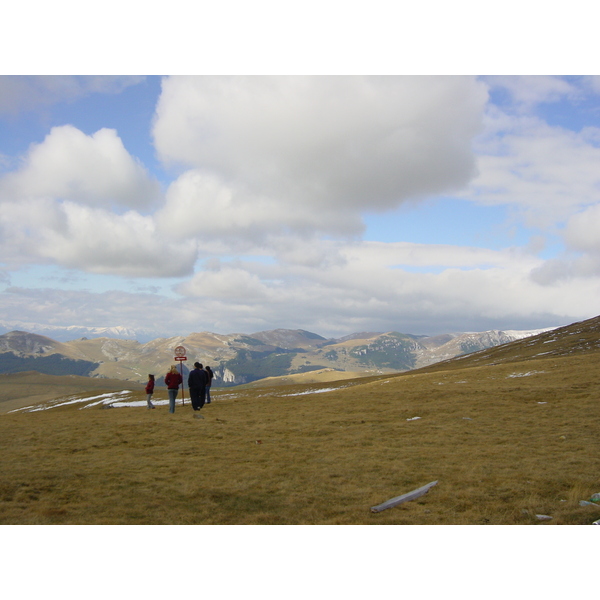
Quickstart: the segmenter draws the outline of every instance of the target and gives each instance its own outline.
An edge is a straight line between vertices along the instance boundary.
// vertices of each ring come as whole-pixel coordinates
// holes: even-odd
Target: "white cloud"
[[[164,336],[207,330],[223,333],[250,332],[279,327],[306,329],[327,336],[339,336],[358,331],[398,331],[429,334],[465,330],[480,331],[493,328],[526,329],[564,324],[585,318],[595,313],[600,290],[600,278],[581,278],[547,284],[533,280],[530,272],[548,263],[514,249],[495,253],[487,249],[411,246],[404,244],[325,243],[313,245],[319,254],[337,256],[338,260],[320,262],[319,268],[299,262],[265,262],[258,260],[210,261],[204,269],[176,289],[182,296],[168,299],[156,294],[66,292],[16,289],[0,296],[0,306],[5,320],[39,321],[45,319],[56,324],[119,325],[143,329],[154,328]],[[410,272],[411,265],[418,268],[432,267],[429,272]],[[397,268],[398,260],[406,267]]]
[[[227,244],[230,250],[242,251],[267,244],[267,237],[291,233],[302,236],[313,236],[320,233],[340,235],[356,235],[362,231],[363,225],[359,216],[351,212],[339,211],[325,204],[318,209],[311,205],[287,202],[281,199],[248,192],[243,185],[225,183],[214,176],[205,174],[196,168],[185,172],[167,189],[165,206],[157,213],[156,218],[160,229],[172,235],[195,237],[201,240],[210,240]]]
[[[16,199],[36,197],[51,197],[71,200],[87,204],[108,206],[115,204],[130,207],[144,207],[156,202],[160,196],[160,187],[157,181],[152,179],[142,164],[128,153],[116,131],[111,129],[101,129],[90,137],[71,125],[53,127],[42,143],[32,145],[21,168],[15,172],[9,173],[0,179],[0,199]]]
[[[354,77],[177,77],[165,79],[154,126],[155,143],[160,158],[166,163],[196,168],[256,197],[267,197],[270,203],[283,206],[287,211],[299,205],[308,210],[334,209],[339,212],[389,209],[408,199],[462,188],[475,173],[471,140],[480,129],[482,112],[487,98],[486,86],[470,77]]]
[[[15,263],[40,260],[92,273],[114,274],[137,277],[154,277],[179,276],[191,273],[197,256],[196,244],[192,241],[173,240],[158,233],[153,219],[133,211],[117,214],[101,209],[87,207],[70,202],[59,202],[47,199],[39,199],[26,202],[5,203],[0,214],[0,230],[2,234],[2,252],[4,259]]]
[[[61,265],[98,273],[108,273],[140,277],[178,276],[190,273],[196,258],[195,245],[191,242],[180,243],[157,236],[153,219],[131,211],[119,215],[98,209],[91,209],[70,203],[64,203],[61,207],[61,211],[64,215],[63,228],[49,229],[43,232],[41,254],[54,260]]]
[[[560,282],[571,281],[576,278],[586,278],[595,279],[600,278],[600,235],[600,202],[574,215],[568,220],[563,233],[566,249],[562,255],[545,263],[538,268],[533,270],[532,275],[533,280],[543,285],[554,285]]]
[[[531,271],[542,266],[543,261],[522,251],[510,250],[499,252],[478,248],[426,247],[420,245],[355,243],[351,244],[333,244],[332,252],[340,257],[339,261],[321,264],[320,268],[292,263],[269,264],[247,261],[212,264],[207,270],[197,273],[191,281],[178,287],[178,291],[189,300],[197,299],[199,310],[198,317],[212,323],[227,324],[226,330],[248,331],[277,327],[299,327],[327,335],[338,335],[361,330],[397,330],[415,333],[437,333],[448,330],[454,322],[456,330],[464,330],[467,321],[471,330],[494,328],[521,328],[549,326],[593,315],[600,283],[597,279],[575,281],[574,288],[558,283],[550,288],[530,278]],[[410,266],[446,266],[426,272],[411,272]],[[573,300],[573,288],[580,295]]]
[[[572,216],[568,222],[565,233],[565,239],[569,247],[577,251],[588,252],[600,256],[600,201],[599,203],[586,209],[586,210]]]
[[[60,102],[69,102],[94,93],[119,93],[126,87],[140,83],[145,77],[133,76],[42,76],[0,76],[0,113],[13,114]]]
[[[510,95],[515,105],[522,111],[530,110],[536,105],[542,103],[550,103],[558,101],[566,97],[573,99],[581,95],[578,84],[570,82],[561,77],[544,75],[521,75],[517,76],[493,76],[484,78],[494,87],[506,89]]]
[[[221,300],[231,302],[237,305],[271,300],[271,290],[255,275],[241,268],[228,267],[215,271],[205,271],[198,273],[189,281],[179,286],[178,291],[185,296],[205,297],[215,301]]]
[[[600,76],[596,75],[593,75],[584,77],[584,83],[596,94],[600,94]]]
[[[152,208],[161,200],[160,185],[147,172],[143,165],[129,154],[115,130],[101,129],[89,137],[73,126],[53,127],[42,143],[32,145],[20,169],[0,177],[0,226],[4,259],[14,264],[39,260],[93,273],[148,277],[178,276],[192,273],[198,250],[194,241],[175,238],[158,230],[152,215],[146,216],[128,208]]]
[[[479,156],[477,162],[479,174],[471,183],[467,192],[461,195],[483,204],[501,204],[514,207],[525,217],[529,225],[550,228],[560,224],[574,212],[597,202],[600,198],[600,172],[597,167],[600,162],[600,130],[592,126],[578,132],[551,126],[535,117],[510,117],[493,107],[488,112],[486,133],[478,139],[475,146]]]

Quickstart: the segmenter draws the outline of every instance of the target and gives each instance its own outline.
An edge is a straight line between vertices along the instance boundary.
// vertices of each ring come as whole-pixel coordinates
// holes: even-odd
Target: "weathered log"
[[[371,512],[377,513],[405,502],[413,500],[422,496],[427,493],[430,489],[438,483],[437,480],[413,491],[391,499],[377,506],[371,507]]]

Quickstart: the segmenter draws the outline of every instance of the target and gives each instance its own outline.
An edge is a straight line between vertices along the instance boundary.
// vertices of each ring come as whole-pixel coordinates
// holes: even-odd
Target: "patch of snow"
[[[306,395],[336,391],[343,388],[349,386],[341,386],[343,387],[327,388],[321,389],[309,390],[302,392],[290,394],[286,394],[281,397],[286,397]]]
[[[515,373],[507,375],[507,378],[517,378],[530,376],[535,374],[539,374],[546,373],[543,371],[528,371],[530,372],[520,373]]]
[[[549,328],[545,328],[541,329],[524,331],[518,330],[505,330],[504,333],[514,338],[514,340],[522,339],[530,337],[551,331],[557,329],[557,327],[553,327]]]
[[[405,420],[409,421],[412,421],[421,419],[421,417],[417,416],[412,418],[408,418]]]
[[[106,404],[110,404],[123,397],[131,394],[131,390],[125,390],[118,392],[113,392],[89,397],[71,396],[62,401],[52,402],[20,408],[9,412],[36,412],[79,403],[86,403],[92,400],[96,400],[101,399],[97,402],[95,402],[91,405]]]

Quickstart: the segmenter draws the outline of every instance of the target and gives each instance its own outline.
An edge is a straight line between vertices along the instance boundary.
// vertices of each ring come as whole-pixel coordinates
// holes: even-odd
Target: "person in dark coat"
[[[208,382],[206,388],[206,404],[210,404],[211,402],[210,393],[212,381],[214,377],[214,374],[210,366],[206,366],[205,369],[208,375]]]
[[[193,410],[197,411],[201,410],[205,403],[206,387],[208,380],[208,374],[203,370],[203,366],[198,361],[193,364],[195,368],[189,373],[188,382],[189,392]]]

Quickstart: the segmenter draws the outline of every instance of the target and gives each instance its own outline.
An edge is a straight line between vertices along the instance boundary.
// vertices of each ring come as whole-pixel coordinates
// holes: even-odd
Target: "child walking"
[[[147,395],[147,399],[148,409],[153,409],[156,407],[152,404],[151,399],[153,394],[155,382],[155,378],[153,374],[149,374],[148,377],[149,378],[145,389]]]

